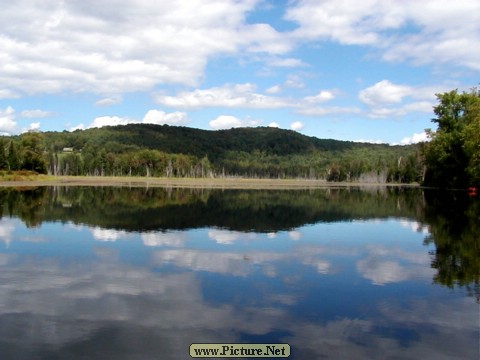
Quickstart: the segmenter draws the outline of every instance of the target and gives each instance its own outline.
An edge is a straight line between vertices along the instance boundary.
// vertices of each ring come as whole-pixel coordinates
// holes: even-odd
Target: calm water
[[[291,359],[478,359],[479,353],[480,201],[459,193],[424,192],[419,189],[335,189],[280,191],[258,191],[143,188],[51,188],[23,189],[0,189],[0,359],[189,359],[190,343],[287,343],[291,345]]]

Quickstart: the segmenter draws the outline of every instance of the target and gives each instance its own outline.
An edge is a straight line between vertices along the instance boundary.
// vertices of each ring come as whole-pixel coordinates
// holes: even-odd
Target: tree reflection
[[[424,244],[434,244],[432,267],[436,269],[435,282],[452,288],[456,286],[466,287],[470,294],[479,296],[480,260],[480,200],[469,198],[464,192],[444,192],[414,188],[383,187],[362,189],[357,187],[298,190],[229,190],[158,188],[70,187],[41,187],[24,189],[5,188],[0,190],[0,216],[18,217],[29,227],[39,226],[44,222],[58,221],[124,231],[157,231],[212,227],[236,231],[273,232],[294,229],[311,223],[396,218],[411,219],[421,223],[431,229]]]
[[[430,227],[430,234],[425,240],[426,244],[435,243],[434,259],[431,266],[437,270],[434,282],[453,288],[456,286],[465,287],[471,296],[475,295],[478,299],[480,293],[479,289],[480,271],[480,203],[478,199],[469,198],[464,192],[451,192],[425,191],[426,205],[424,213],[425,221]]]

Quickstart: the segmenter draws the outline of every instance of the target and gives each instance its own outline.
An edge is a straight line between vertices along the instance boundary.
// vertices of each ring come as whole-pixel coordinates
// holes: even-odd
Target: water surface
[[[479,354],[479,276],[480,203],[464,194],[395,188],[295,190],[204,190],[200,189],[42,187],[33,189],[0,189],[0,359],[57,359],[104,358],[127,359],[187,359],[190,343],[290,343],[293,359],[477,359]]]

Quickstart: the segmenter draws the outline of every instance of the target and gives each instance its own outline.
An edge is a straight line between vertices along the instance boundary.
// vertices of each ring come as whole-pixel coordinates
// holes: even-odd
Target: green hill
[[[164,125],[142,124],[131,124],[122,126],[112,126],[67,132],[44,132],[48,142],[53,144],[55,152],[67,147],[72,147],[78,151],[87,146],[100,146],[109,151],[118,152],[127,151],[133,148],[144,148],[153,149],[169,153],[180,153],[192,155],[199,157],[207,156],[212,159],[219,158],[227,151],[238,151],[250,153],[257,151],[264,152],[270,155],[282,156],[296,154],[305,154],[316,150],[327,151],[342,151],[354,148],[365,147],[371,147],[373,144],[365,144],[327,139],[321,139],[306,136],[294,131],[268,127],[248,128],[236,128],[228,130],[213,131],[182,127]],[[374,147],[388,147],[388,145],[373,145]]]
[[[12,144],[19,148],[18,154],[24,157],[17,161],[25,169],[38,171],[43,168],[50,173],[60,175],[120,175],[201,177],[210,176],[239,176],[277,178],[320,178],[332,181],[387,181],[406,182],[417,181],[421,173],[421,161],[417,146],[395,146],[324,139],[306,136],[294,131],[268,127],[248,128],[237,128],[228,130],[212,131],[164,125],[142,124],[131,124],[122,126],[111,126],[66,132],[27,133],[10,139],[4,139],[4,149],[7,154]]]

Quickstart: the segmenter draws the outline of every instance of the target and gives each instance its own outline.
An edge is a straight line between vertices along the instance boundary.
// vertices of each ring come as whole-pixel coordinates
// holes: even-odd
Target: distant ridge
[[[39,164],[49,173],[56,175],[132,176],[205,177],[237,176],[255,178],[295,178],[324,179],[328,181],[357,181],[381,183],[388,182],[405,182],[420,181],[423,171],[423,164],[418,145],[395,146],[310,137],[291,130],[267,127],[234,128],[227,130],[204,130],[186,127],[149,124],[127,124],[129,125],[108,126],[83,130],[39,133],[44,155],[37,155]],[[19,143],[31,144],[33,139]],[[22,154],[33,154],[23,149]],[[23,166],[33,171],[34,166]]]
[[[220,158],[225,151],[237,151],[251,153],[256,151],[271,155],[283,156],[297,154],[306,154],[316,151],[331,151],[340,152],[356,148],[375,147],[391,147],[387,144],[380,144],[362,143],[330,139],[321,139],[301,134],[295,131],[271,127],[241,128],[234,128],[226,130],[205,130],[187,127],[149,124],[129,124],[125,125],[109,126],[74,131],[70,133],[62,132],[46,132],[46,136],[54,141],[64,139],[62,147],[73,147],[76,151],[88,145],[102,145],[108,147],[116,144],[115,148],[129,148],[133,147],[153,149],[170,153],[182,153],[201,157],[206,156],[212,159]],[[55,141],[59,144],[63,141]]]

